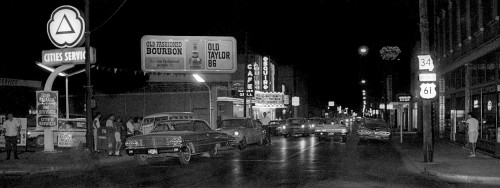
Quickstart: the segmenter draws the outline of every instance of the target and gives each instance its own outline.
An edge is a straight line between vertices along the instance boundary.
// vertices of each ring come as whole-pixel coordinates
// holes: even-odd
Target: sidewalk
[[[393,145],[401,154],[405,167],[409,170],[416,173],[422,173],[450,181],[496,185],[500,185],[500,160],[477,152],[476,157],[470,158],[470,151],[462,147],[443,141],[437,140],[434,144],[433,163],[424,163],[423,158],[422,141],[417,140],[415,135],[404,135],[403,143],[400,143],[400,139],[399,135],[394,137],[392,141]]]
[[[53,153],[45,153],[40,150],[33,152],[25,152],[19,154],[19,160],[13,159],[13,153],[10,160],[5,160],[6,156],[6,151],[0,153],[0,175],[12,175],[35,174],[39,173],[60,171],[81,170],[91,170],[98,166],[102,166],[111,165],[132,160],[134,157],[126,155],[123,151],[122,156],[108,156],[104,153],[98,154],[98,159],[90,159],[88,151],[68,148],[55,148],[59,152]],[[24,147],[19,147],[20,151],[24,150]]]

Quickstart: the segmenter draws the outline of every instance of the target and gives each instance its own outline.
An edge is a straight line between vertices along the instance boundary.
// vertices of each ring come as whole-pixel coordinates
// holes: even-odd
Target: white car
[[[319,124],[316,128],[315,133],[318,137],[320,141],[323,140],[330,138],[340,138],[342,142],[346,142],[347,140],[347,135],[349,134],[349,130],[347,126],[345,126],[341,119],[333,118],[328,118],[324,120],[323,120],[321,124]]]
[[[77,146],[81,143],[86,143],[86,118],[67,119],[63,119],[61,117],[58,121],[58,126],[57,130],[54,130],[53,138],[55,146],[59,146],[59,142],[62,145],[59,147],[66,147]],[[33,127],[28,129],[28,139],[34,139],[36,147],[44,147],[44,128],[37,128]]]

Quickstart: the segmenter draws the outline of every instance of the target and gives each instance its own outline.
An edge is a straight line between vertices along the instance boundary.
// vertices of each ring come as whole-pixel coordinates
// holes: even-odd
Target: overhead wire
[[[111,20],[112,16],[113,18],[114,16],[122,7],[126,2],[128,0],[124,0],[123,2],[111,16],[105,21],[100,25],[99,26],[95,28],[90,31],[91,32],[95,31],[103,26],[110,20]]]

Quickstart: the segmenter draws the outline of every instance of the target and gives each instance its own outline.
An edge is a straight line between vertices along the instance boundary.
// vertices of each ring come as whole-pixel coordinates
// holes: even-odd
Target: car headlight
[[[347,133],[347,130],[346,129],[342,129],[341,132],[343,133]]]
[[[283,126],[282,129],[286,129],[286,126]]]
[[[138,146],[139,144],[138,140],[127,140],[125,143],[126,146],[129,147],[134,146]]]
[[[27,133],[28,138],[31,134],[31,132],[27,132]]]
[[[239,134],[238,130],[237,132],[236,130],[234,133],[235,136],[238,136]]]
[[[170,141],[170,144],[177,145],[181,145],[182,143],[182,138],[179,136],[175,136],[177,137],[173,137]]]
[[[311,127],[314,128],[315,126],[316,125],[312,124]]]
[[[305,125],[301,125],[301,128],[305,128]]]

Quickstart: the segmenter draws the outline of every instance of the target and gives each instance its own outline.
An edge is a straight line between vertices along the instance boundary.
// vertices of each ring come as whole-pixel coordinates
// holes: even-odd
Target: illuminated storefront
[[[257,119],[263,118],[262,117],[262,115],[265,111],[268,117],[272,120],[277,119],[282,119],[282,116],[279,115],[280,112],[281,114],[286,107],[284,104],[284,94],[280,92],[264,92],[258,91],[256,92],[255,93],[255,97],[253,109],[253,117]]]

